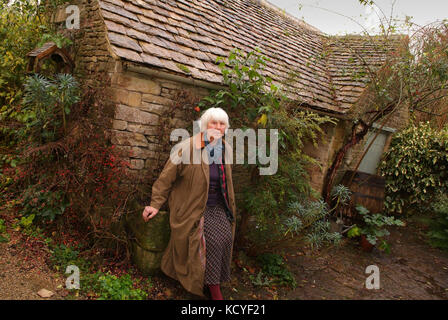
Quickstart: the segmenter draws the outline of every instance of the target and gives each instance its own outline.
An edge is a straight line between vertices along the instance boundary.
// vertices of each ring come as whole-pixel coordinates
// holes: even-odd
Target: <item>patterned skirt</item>
[[[232,245],[232,225],[227,219],[224,207],[220,203],[216,206],[212,207],[206,207],[204,214],[204,232],[206,252],[206,263],[204,284],[207,285],[219,284],[230,280],[230,260]]]

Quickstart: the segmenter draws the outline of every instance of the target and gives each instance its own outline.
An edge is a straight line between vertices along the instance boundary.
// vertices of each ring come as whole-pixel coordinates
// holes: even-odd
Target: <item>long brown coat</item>
[[[162,259],[161,268],[165,274],[179,281],[185,289],[196,295],[203,296],[203,291],[205,268],[205,246],[203,234],[203,215],[208,197],[209,181],[209,164],[203,161],[199,164],[174,164],[169,158],[163,170],[152,188],[151,206],[158,209],[168,200],[170,216],[171,237]],[[232,149],[224,140],[225,150],[225,174],[230,207],[236,222],[236,209],[231,169]],[[191,160],[194,152],[206,153],[201,133],[181,142],[189,146]],[[232,226],[233,240],[235,236],[235,221]]]

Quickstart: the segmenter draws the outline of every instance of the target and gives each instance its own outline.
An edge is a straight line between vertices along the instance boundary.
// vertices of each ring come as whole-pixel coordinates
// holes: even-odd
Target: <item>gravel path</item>
[[[444,300],[448,300],[448,253],[431,247],[425,241],[419,226],[410,224],[406,227],[392,229],[390,239],[391,253],[388,255],[375,249],[372,253],[362,252],[355,241],[346,239],[342,246],[335,248],[328,248],[314,252],[304,251],[300,248],[286,251],[284,255],[287,259],[287,263],[299,286],[289,291],[283,288],[265,288],[253,287],[245,273],[233,265],[232,282],[223,286],[223,292],[226,298],[249,300],[255,299],[314,300],[327,299],[332,300],[359,299],[373,300],[377,299]],[[30,241],[20,231],[8,230],[11,240],[7,243],[0,243],[0,299],[29,300],[64,299],[68,292],[65,288],[65,278],[48,267],[49,252],[45,245],[34,240]],[[157,288],[150,299],[199,299],[189,294],[175,281],[163,276],[154,276],[153,281]],[[366,289],[366,267],[370,265],[377,265],[380,273],[380,289]],[[42,298],[36,293],[42,289],[47,289],[55,294],[50,298]]]
[[[45,247],[35,247],[27,248],[26,243],[24,243],[21,235],[16,230],[8,233],[12,239],[7,243],[0,243],[0,300],[34,300],[63,299],[64,291],[64,280],[57,274],[51,270],[45,262],[46,254]],[[49,290],[55,294],[50,298],[42,298],[37,293],[42,289]]]
[[[411,224],[404,228],[396,228],[391,231],[390,241],[391,247],[391,254],[386,254],[375,249],[370,253],[362,252],[356,242],[349,240],[342,247],[325,249],[314,255],[298,255],[293,253],[289,257],[288,261],[299,285],[296,289],[285,293],[282,299],[329,299],[390,300],[448,300],[448,253],[432,247],[425,243],[422,231],[415,225]],[[372,264],[378,267],[380,289],[366,289],[366,280],[372,272],[366,273],[366,268]]]

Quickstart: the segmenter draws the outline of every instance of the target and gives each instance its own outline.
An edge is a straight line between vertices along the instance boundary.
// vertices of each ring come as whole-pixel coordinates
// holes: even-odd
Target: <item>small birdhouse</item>
[[[34,72],[38,74],[41,70],[42,64],[45,60],[51,59],[55,63],[56,73],[71,73],[73,68],[74,64],[67,51],[62,48],[58,48],[54,42],[47,42],[42,46],[33,50],[27,54],[29,60],[27,68],[27,72],[30,73]]]

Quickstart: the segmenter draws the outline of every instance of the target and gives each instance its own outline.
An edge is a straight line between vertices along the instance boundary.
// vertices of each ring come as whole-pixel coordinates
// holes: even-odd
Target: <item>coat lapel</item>
[[[193,137],[193,143],[194,147],[197,151],[199,148],[200,152],[201,160],[201,165],[202,171],[206,179],[207,183],[207,189],[208,191],[209,183],[209,166],[203,161],[202,160],[202,156],[203,148],[205,147],[205,143],[203,137],[203,132],[201,132]]]

